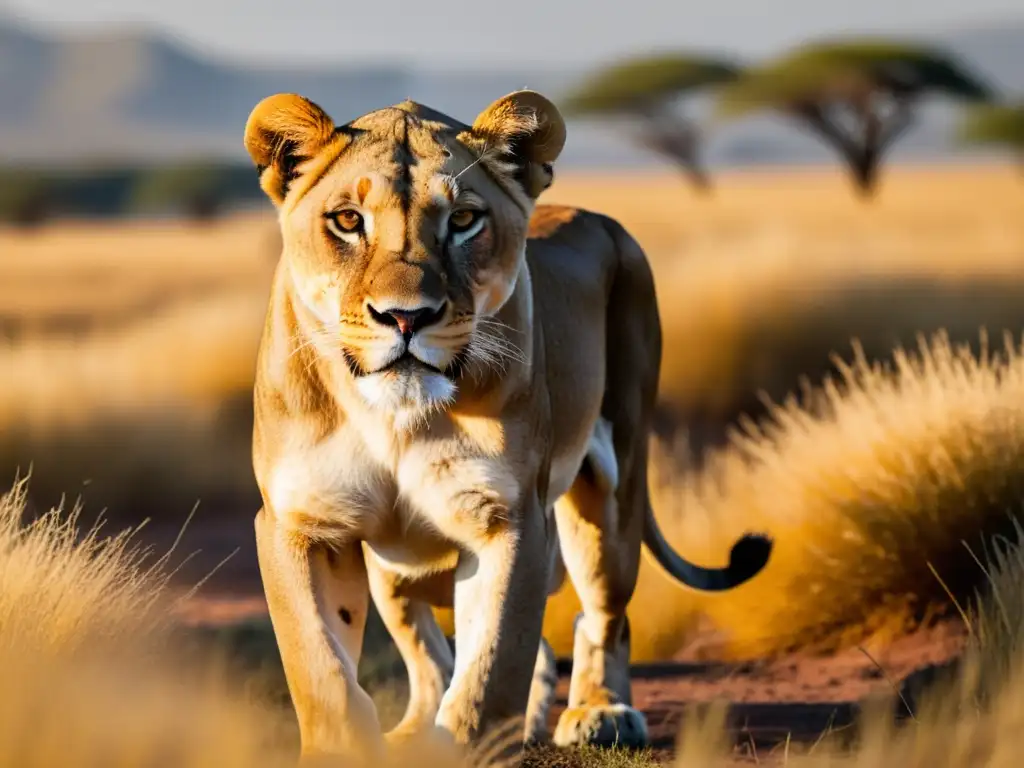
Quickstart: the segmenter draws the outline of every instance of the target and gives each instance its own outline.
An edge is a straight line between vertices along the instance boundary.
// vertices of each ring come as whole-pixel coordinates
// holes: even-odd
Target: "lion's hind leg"
[[[558,679],[554,654],[548,642],[542,638],[534,668],[526,714],[525,741],[533,744],[547,742],[550,738],[548,720],[554,699]]]
[[[576,619],[572,675],[567,709],[561,714],[553,739],[558,746],[591,744],[604,746],[643,747],[649,743],[646,721],[641,713],[633,708],[629,672],[629,626],[625,611],[637,578],[642,529],[642,514],[620,514],[620,504],[642,501],[647,486],[635,487],[636,478],[625,477],[626,487],[614,488],[616,471],[607,467],[609,451],[592,451],[570,490],[556,502],[555,508],[563,558],[583,610]]]
[[[404,715],[398,724],[385,735],[390,744],[400,743],[425,732],[434,730],[434,723],[442,698],[450,683],[454,668],[454,659],[451,648],[428,603],[400,593],[398,576],[381,567],[373,553],[365,549],[370,591],[378,612],[401,656],[407,671],[409,683],[409,698]]]

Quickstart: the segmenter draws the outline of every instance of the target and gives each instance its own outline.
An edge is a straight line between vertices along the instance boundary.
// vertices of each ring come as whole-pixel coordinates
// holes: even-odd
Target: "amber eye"
[[[355,234],[361,231],[363,226],[363,218],[357,211],[350,209],[344,209],[327,215],[327,223],[329,228],[337,235],[348,235]]]
[[[455,211],[449,216],[448,225],[450,231],[454,233],[459,233],[467,231],[475,224],[482,214],[480,211],[471,209],[461,209]]]

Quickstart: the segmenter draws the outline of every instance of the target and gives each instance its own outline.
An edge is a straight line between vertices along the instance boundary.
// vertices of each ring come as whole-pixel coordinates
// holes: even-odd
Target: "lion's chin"
[[[413,426],[432,413],[445,408],[452,403],[456,390],[455,384],[446,376],[421,364],[406,361],[383,371],[360,376],[357,380],[357,389],[364,400],[371,408],[393,415],[398,425]]]

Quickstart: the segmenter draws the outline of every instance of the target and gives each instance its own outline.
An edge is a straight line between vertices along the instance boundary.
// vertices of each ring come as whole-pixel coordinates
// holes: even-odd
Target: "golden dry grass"
[[[916,334],[946,328],[954,340],[976,341],[982,325],[997,339],[1001,331],[1024,329],[1024,188],[1010,168],[891,169],[876,205],[867,206],[852,196],[839,170],[724,175],[711,199],[692,198],[684,184],[672,175],[561,175],[545,201],[577,204],[618,216],[646,247],[654,266],[665,333],[662,392],[700,448],[744,412],[764,415],[759,390],[781,399],[805,377],[819,382],[835,351],[848,357],[852,337],[859,338],[869,359],[888,356],[898,343],[912,343]],[[140,516],[185,513],[195,499],[217,495],[252,500],[246,407],[268,282],[274,222],[269,214],[233,218],[210,228],[163,224],[59,224],[35,233],[0,232],[0,316],[12,338],[0,344],[0,466],[5,472],[33,463],[33,493],[47,501],[88,481],[89,505]],[[706,563],[722,562],[726,539],[748,524],[765,522],[788,537],[778,555],[779,569],[730,597],[708,602],[688,596],[644,564],[633,612],[635,658],[662,657],[677,650],[701,613],[708,612],[728,629],[749,622],[750,629],[733,640],[735,651],[781,647],[787,638],[772,637],[768,620],[747,622],[741,607],[777,598],[774,589],[817,561],[805,552],[789,551],[812,507],[807,490],[830,472],[839,475],[860,406],[849,405],[846,427],[822,422],[800,448],[782,447],[795,466],[753,469],[734,453],[707,475],[680,475],[670,456],[660,459],[656,510],[681,550]],[[545,630],[565,652],[575,601],[569,589],[551,604]],[[881,478],[883,461],[860,450],[861,472]],[[892,429],[921,429],[922,409]],[[842,615],[874,629],[889,626],[848,612]],[[917,436],[898,437],[895,450],[910,451]],[[773,489],[773,499],[755,490],[755,481]],[[960,413],[940,423],[955,429]]]
[[[128,533],[107,540],[77,529],[75,517],[53,510],[27,525],[22,522],[25,484],[20,482],[12,493],[0,498],[0,677],[4,682],[0,705],[0,764],[21,766],[86,765],[133,766],[155,765],[238,766],[257,764],[267,753],[267,737],[277,724],[260,706],[224,687],[224,680],[206,670],[181,668],[165,655],[167,624],[166,560],[145,558]]]
[[[76,546],[73,525],[54,512],[28,528],[20,525],[22,495],[16,492],[0,499],[0,549],[12,565],[2,567],[0,603],[4,640],[0,645],[0,670],[5,684],[0,702],[0,764],[24,766],[114,766],[122,768],[149,766],[279,768],[293,764],[295,740],[287,712],[273,707],[257,686],[247,689],[209,660],[176,655],[166,643],[168,628],[157,609],[166,605],[161,571],[146,568],[127,538],[104,544],[88,538]],[[985,597],[971,623],[979,629],[965,659],[961,676],[924,698],[915,719],[898,728],[892,724],[889,705],[868,711],[852,749],[843,749],[827,739],[816,745],[794,745],[788,756],[773,763],[808,768],[828,766],[914,768],[954,767],[1009,768],[1019,761],[1024,721],[1024,670],[1018,609],[1006,607],[1006,598],[1019,598],[1019,586],[1024,577],[1024,556],[1014,549],[996,560],[991,581],[997,588]],[[674,768],[692,768],[731,764],[731,739],[725,736],[725,708],[716,705],[708,713],[690,712],[680,736]],[[396,766],[417,762],[440,766],[488,765],[479,751],[471,762],[454,751],[418,742],[410,750],[391,753],[383,764]],[[555,755],[545,764],[623,768],[655,765],[648,757],[590,750],[574,755]],[[993,655],[1001,656],[1000,674],[977,674]],[[323,765],[355,766],[355,760],[342,758]]]
[[[142,552],[131,546],[130,531],[102,540],[96,528],[79,537],[76,509],[65,515],[56,508],[27,523],[23,520],[27,481],[21,478],[0,500],[0,627],[0,645],[7,651],[11,645],[24,643],[49,656],[59,657],[131,634],[141,639],[159,624],[158,601],[165,583],[165,576],[160,570],[160,562],[144,568]]]
[[[112,317],[131,309],[144,310],[149,302],[186,298],[200,290],[239,289],[258,292],[266,283],[274,256],[276,223],[270,215],[244,214],[216,227],[184,226],[174,221],[108,223],[87,221],[57,222],[40,230],[28,232],[0,227],[0,316],[9,321],[16,318],[26,324],[55,316],[90,318]]]
[[[281,767],[294,765],[296,741],[294,721],[270,696],[269,681],[256,674],[251,680],[238,680],[222,654],[185,652],[170,620],[178,595],[167,588],[172,552],[157,556],[138,547],[133,530],[102,539],[95,528],[80,529],[76,513],[53,509],[30,522],[24,520],[26,482],[20,480],[11,492],[0,497],[0,674],[0,764],[15,766],[110,766]],[[417,743],[417,757],[436,757],[454,766],[451,749]],[[394,766],[409,764],[407,751],[394,754]]]
[[[969,327],[972,338],[983,321],[992,331],[1021,325],[1016,291],[1024,281],[1024,190],[1012,168],[892,169],[876,205],[866,206],[852,196],[838,170],[725,175],[711,200],[693,198],[675,175],[563,175],[542,201],[576,204],[618,216],[647,249],[656,275],[666,336],[662,391],[682,407],[714,407],[764,385],[779,397],[793,386],[793,372],[772,361],[822,363],[821,354],[846,350],[854,333],[868,346],[954,324]],[[107,366],[125,360],[106,382],[113,394],[98,397],[129,409],[180,390],[182,399],[225,396],[251,377],[251,362],[270,273],[275,221],[268,214],[239,216],[210,228],[163,223],[59,223],[39,232],[0,231],[0,316],[19,338],[0,349],[0,364],[13,377],[0,393],[0,425],[28,410],[37,413],[49,402],[55,419],[65,419],[72,400],[88,415],[95,409],[97,383]],[[54,341],[31,331],[48,323],[67,329]],[[73,333],[75,318],[98,329],[87,335]],[[34,402],[30,396],[42,379],[54,379]]]
[[[971,641],[955,669],[926,689],[913,719],[897,729],[890,716],[892,701],[881,701],[862,718],[860,735],[852,751],[830,748],[789,760],[786,764],[802,768],[841,766],[845,768],[890,767],[924,768],[928,766],[979,766],[985,768],[1009,768],[1019,763],[1024,719],[1024,651],[1022,640],[1021,584],[1024,580],[1024,549],[1003,545],[990,560],[980,564],[986,571],[989,580],[971,603],[964,617],[971,627]]]
[[[1010,168],[900,168],[889,172],[876,205],[865,205],[848,193],[838,172],[818,170],[736,174],[723,177],[712,200],[691,199],[679,191],[676,178],[659,175],[642,182],[633,175],[617,185],[606,179],[561,179],[550,192],[552,201],[568,202],[615,214],[636,234],[653,261],[665,336],[661,392],[685,417],[713,423],[757,406],[755,393],[762,389],[779,399],[794,388],[800,373],[816,380],[825,372],[830,352],[847,353],[851,338],[858,337],[870,355],[884,355],[898,343],[913,344],[916,333],[946,329],[957,338],[974,339],[981,324],[994,333],[1024,325],[1019,299],[1024,285],[1024,186]]]
[[[251,387],[257,344],[267,302],[263,293],[233,291],[180,303],[143,316],[121,327],[85,335],[41,334],[0,345],[0,369],[8,372],[0,396],[0,422],[9,428],[24,428],[37,433],[82,426],[111,418],[140,418],[164,409],[186,406],[198,414],[220,404],[226,397]]]
[[[825,649],[891,637],[934,609],[950,605],[948,589],[963,602],[985,576],[967,547],[980,554],[991,536],[1015,534],[1014,519],[1021,513],[1024,496],[1024,362],[1019,344],[997,345],[981,358],[941,337],[913,352],[897,352],[892,368],[856,358],[843,377],[815,394],[809,411],[792,402],[774,409],[770,420],[759,429],[752,425],[701,472],[661,485],[655,505],[676,548],[700,562],[720,561],[731,539],[744,530],[767,530],[777,545],[765,574],[725,595],[697,595],[670,589],[652,573],[642,580],[632,607],[637,634],[644,638],[660,633],[653,616],[682,616],[697,611],[712,618],[731,656],[758,657],[799,647]],[[646,649],[651,656],[672,651],[664,645]]]

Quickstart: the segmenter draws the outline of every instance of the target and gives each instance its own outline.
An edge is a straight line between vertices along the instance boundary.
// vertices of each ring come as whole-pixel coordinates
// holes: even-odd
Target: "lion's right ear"
[[[253,109],[246,123],[244,143],[259,172],[261,188],[276,205],[280,205],[287,194],[291,183],[297,177],[296,166],[313,157],[336,138],[335,124],[324,110],[310,100],[296,94],[282,93],[265,98]]]

